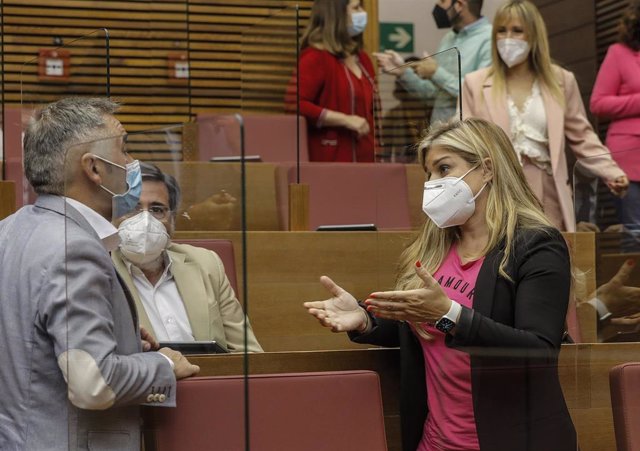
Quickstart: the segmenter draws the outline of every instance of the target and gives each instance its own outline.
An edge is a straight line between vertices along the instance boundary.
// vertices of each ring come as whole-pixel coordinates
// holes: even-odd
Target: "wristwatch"
[[[448,312],[438,320],[435,324],[435,328],[445,334],[449,333],[456,325],[457,320],[462,308],[460,304],[452,300],[451,302],[451,306]]]

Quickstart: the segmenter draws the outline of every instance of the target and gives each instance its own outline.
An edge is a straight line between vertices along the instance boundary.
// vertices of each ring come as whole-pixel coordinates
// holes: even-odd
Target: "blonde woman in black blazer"
[[[498,126],[480,119],[469,119],[434,129],[420,145],[420,154],[427,176],[425,191],[435,187],[439,189],[451,182],[458,196],[462,178],[473,196],[473,208],[455,222],[442,223],[441,212],[453,208],[453,200],[439,212],[430,207],[425,196],[424,209],[429,216],[415,240],[403,253],[395,291],[374,293],[361,304],[327,277],[320,278],[333,297],[324,301],[306,302],[305,306],[322,324],[336,332],[347,331],[353,341],[401,348],[401,413],[403,449],[409,451],[438,448],[425,445],[430,412],[435,401],[429,397],[425,375],[439,373],[440,378],[458,378],[458,373],[448,373],[449,363],[461,355],[468,361],[466,393],[473,420],[467,429],[458,432],[475,438],[474,450],[536,451],[541,450],[574,451],[577,447],[576,434],[562,392],[557,373],[557,360],[563,334],[571,281],[570,259],[566,244],[559,231],[550,224],[525,179],[507,136]],[[481,261],[467,305],[460,305],[432,275],[441,270],[454,252],[462,265]],[[442,361],[428,364],[424,357],[440,339]],[[444,444],[458,440],[445,425],[436,435]],[[444,405],[454,406],[458,399],[446,399],[447,393],[437,393],[437,397],[445,399]]]

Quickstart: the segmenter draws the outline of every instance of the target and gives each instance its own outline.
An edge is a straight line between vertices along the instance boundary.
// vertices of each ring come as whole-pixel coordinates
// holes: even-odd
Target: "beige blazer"
[[[171,263],[171,271],[186,311],[195,340],[214,340],[232,351],[244,351],[244,334],[245,316],[241,306],[226,276],[223,264],[218,255],[206,249],[188,245],[171,243],[167,250]],[[121,252],[118,250],[112,253],[112,259],[117,271],[130,291],[137,307],[140,325],[153,333],[152,327],[130,273],[125,263]],[[263,351],[254,334],[247,318],[247,352],[259,352]]]
[[[575,231],[575,216],[572,192],[565,152],[565,140],[584,168],[596,176],[606,181],[610,181],[625,174],[612,159],[608,149],[601,142],[588,121],[577,83],[573,73],[554,65],[565,100],[564,107],[555,99],[548,90],[541,86],[541,92],[546,111],[550,154],[553,174],[565,225],[570,232]],[[500,126],[511,137],[506,91],[494,96],[493,87],[493,80],[488,67],[465,75],[462,93],[462,104],[463,118],[476,117],[491,121]]]

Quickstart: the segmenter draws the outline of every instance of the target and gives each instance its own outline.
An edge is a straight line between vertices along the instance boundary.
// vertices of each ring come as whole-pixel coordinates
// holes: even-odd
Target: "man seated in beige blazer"
[[[163,173],[154,165],[141,162],[142,178],[142,192],[137,209],[119,222],[120,247],[111,254],[117,271],[134,298],[139,314],[140,325],[153,333],[158,341],[188,341],[213,340],[233,352],[244,351],[244,326],[248,327],[246,350],[250,352],[263,352],[258,342],[225,273],[223,263],[217,254],[206,249],[182,244],[177,244],[170,241],[174,231],[176,213],[180,198],[180,189],[174,177]]]

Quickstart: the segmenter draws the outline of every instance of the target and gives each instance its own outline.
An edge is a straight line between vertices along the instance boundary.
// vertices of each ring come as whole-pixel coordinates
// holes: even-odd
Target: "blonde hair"
[[[506,75],[507,67],[499,55],[497,48],[497,38],[498,28],[502,26],[512,18],[517,17],[522,22],[528,37],[528,42],[531,48],[528,58],[530,66],[536,77],[540,82],[560,104],[564,106],[564,95],[555,73],[550,54],[547,30],[543,18],[535,5],[527,0],[510,0],[502,5],[496,12],[493,23],[492,38],[492,65],[488,75],[493,76],[494,92],[496,96],[506,90]]]
[[[487,244],[481,253],[485,255],[504,242],[504,255],[499,266],[499,274],[509,280],[513,280],[506,272],[506,265],[511,255],[516,229],[541,229],[553,227],[542,211],[541,205],[525,179],[523,171],[510,140],[501,128],[485,120],[472,118],[434,127],[419,145],[420,160],[423,166],[428,152],[434,146],[441,147],[458,155],[470,164],[493,172],[493,177],[486,188],[487,198],[485,215],[489,236]],[[415,273],[414,264],[419,259],[431,274],[439,268],[454,242],[460,238],[460,229],[456,227],[442,229],[430,220],[426,220],[414,241],[402,254],[395,289],[402,290],[416,289],[424,285]],[[490,161],[491,169],[486,163]]]
[[[349,4],[349,0],[315,0],[312,7],[309,23],[301,39],[301,48],[312,47],[319,47],[341,58],[345,58],[350,55],[358,52],[362,47],[363,40],[362,35],[357,36],[353,38],[348,34],[348,21],[349,21],[347,9]]]

